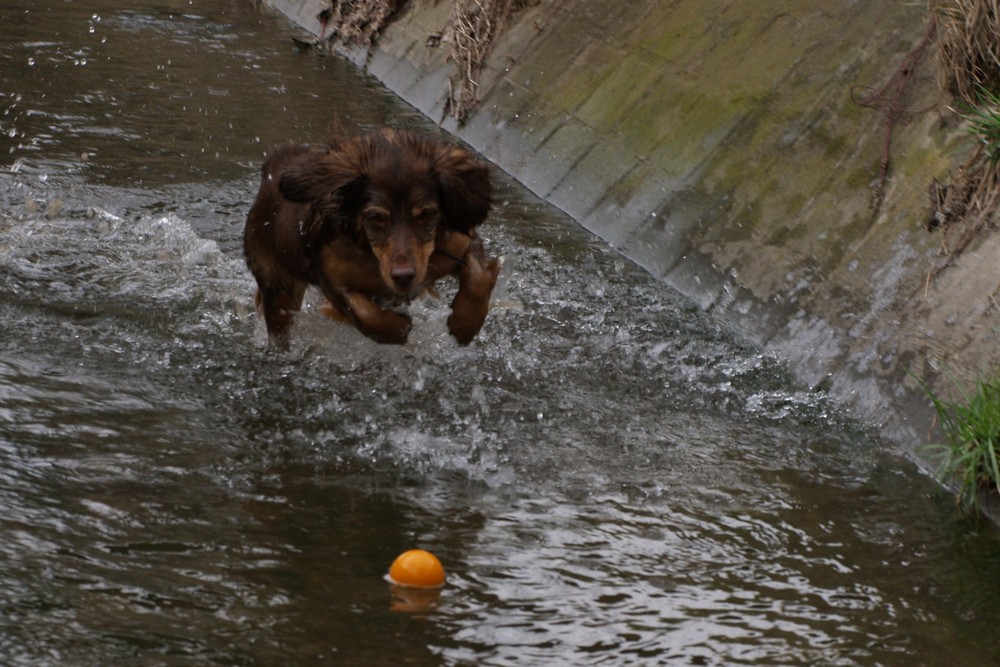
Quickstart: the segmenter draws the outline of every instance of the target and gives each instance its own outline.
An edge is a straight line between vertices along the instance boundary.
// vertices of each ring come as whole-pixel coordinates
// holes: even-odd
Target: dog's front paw
[[[460,288],[478,296],[485,295],[487,302],[498,279],[502,261],[498,259],[488,259],[480,239],[474,238],[470,243],[464,256],[465,264],[460,273]]]
[[[452,312],[447,321],[448,329],[459,343],[468,344],[480,330],[489,310],[490,297],[498,279],[501,266],[500,259],[488,259],[480,239],[474,239],[470,244],[463,258],[465,262],[459,276],[459,289],[452,303]]]
[[[366,336],[379,343],[400,344],[405,343],[413,324],[409,315],[389,310],[384,310],[366,296],[356,292],[347,292],[344,297],[349,309],[350,317],[357,328]]]
[[[388,311],[384,311],[390,316],[388,326],[382,327],[377,331],[369,332],[368,335],[377,342],[391,344],[405,344],[412,327],[412,321],[410,316],[405,314]]]

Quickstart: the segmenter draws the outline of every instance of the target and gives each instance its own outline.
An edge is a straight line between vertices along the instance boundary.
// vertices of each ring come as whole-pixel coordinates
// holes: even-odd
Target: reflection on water
[[[744,346],[662,286],[501,177],[496,214],[485,230],[491,248],[507,258],[494,312],[474,346],[457,348],[445,332],[446,300],[413,303],[414,337],[405,347],[386,349],[309,311],[300,316],[291,354],[269,352],[251,306],[252,283],[238,250],[264,146],[289,138],[322,137],[335,118],[347,128],[425,124],[339,60],[294,52],[285,23],[242,2],[101,3],[89,0],[42,9],[0,8],[5,34],[0,46],[0,313],[0,531],[0,662],[13,665],[174,664],[991,664],[1000,659],[997,534],[955,519],[950,502],[903,462],[885,454],[824,398],[796,387],[775,359]],[[448,569],[449,583],[428,607],[393,592],[382,577],[395,556],[412,546],[432,550]]]

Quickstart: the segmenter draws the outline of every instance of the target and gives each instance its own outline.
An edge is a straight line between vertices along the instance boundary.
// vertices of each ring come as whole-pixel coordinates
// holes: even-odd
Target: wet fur
[[[492,204],[489,171],[465,150],[416,133],[385,130],[371,134],[336,139],[321,147],[296,144],[276,147],[263,163],[260,189],[247,217],[244,241],[245,259],[258,284],[257,304],[264,317],[271,340],[287,346],[288,331],[308,285],[318,286],[330,303],[330,314],[349,323],[374,340],[386,343],[404,343],[411,327],[409,316],[381,306],[407,301],[446,275],[457,275],[460,284],[448,320],[449,332],[464,345],[476,336],[488,312],[489,300],[499,272],[499,261],[488,260],[474,228],[484,221]]]

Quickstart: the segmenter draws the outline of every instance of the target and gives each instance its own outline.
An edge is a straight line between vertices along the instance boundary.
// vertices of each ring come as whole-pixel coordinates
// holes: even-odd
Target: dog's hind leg
[[[297,281],[278,290],[272,287],[262,287],[258,289],[255,299],[258,311],[262,313],[267,327],[270,342],[275,343],[282,348],[288,348],[288,330],[292,323],[295,313],[300,310],[306,287],[306,283]]]

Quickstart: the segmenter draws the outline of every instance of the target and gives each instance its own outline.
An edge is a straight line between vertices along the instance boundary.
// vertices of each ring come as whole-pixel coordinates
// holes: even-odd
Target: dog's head
[[[332,141],[325,152],[309,152],[283,170],[278,187],[287,199],[311,204],[315,215],[302,232],[311,236],[310,243],[324,243],[337,234],[351,234],[369,245],[379,264],[381,276],[386,286],[395,293],[405,294],[424,283],[429,259],[440,235],[451,229],[466,233],[485,220],[492,202],[488,168],[478,162],[465,150],[411,132],[385,130],[372,134]]]

